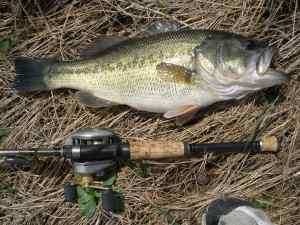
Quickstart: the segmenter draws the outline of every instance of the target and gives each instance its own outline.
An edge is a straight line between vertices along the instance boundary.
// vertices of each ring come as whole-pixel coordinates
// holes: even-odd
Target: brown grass
[[[117,184],[124,189],[126,201],[126,212],[112,219],[99,212],[89,221],[80,216],[78,208],[63,202],[63,183],[71,176],[69,164],[55,159],[43,159],[28,172],[0,173],[1,184],[12,184],[16,189],[15,193],[0,191],[0,224],[14,225],[24,224],[172,224],[166,220],[170,215],[180,224],[199,224],[202,211],[214,198],[221,196],[234,196],[265,203],[266,210],[276,224],[289,225],[300,224],[300,188],[300,88],[299,84],[300,66],[300,15],[298,0],[244,0],[152,1],[103,0],[85,1],[51,0],[47,1],[29,0],[25,1],[17,0],[13,1],[3,0],[0,4],[0,37],[5,37],[13,33],[16,37],[16,42],[0,65],[0,127],[12,127],[13,131],[2,146],[14,147],[59,146],[68,134],[82,127],[103,127],[112,128],[126,140],[135,139],[164,139],[191,142],[236,141],[250,139],[255,131],[256,135],[271,134],[281,138],[281,150],[278,155],[228,155],[224,156],[206,155],[202,158],[177,161],[149,161],[149,177],[141,178],[128,168],[123,168]],[[160,115],[136,111],[125,107],[118,107],[102,110],[93,110],[80,105],[74,97],[74,92],[67,90],[48,93],[37,93],[24,96],[16,95],[9,87],[14,77],[13,58],[18,55],[57,57],[64,60],[77,58],[79,50],[90,44],[98,36],[105,34],[115,34],[134,37],[144,30],[153,19],[174,19],[181,23],[183,27],[220,29],[239,33],[268,41],[279,49],[274,63],[276,67],[290,73],[291,80],[280,88],[281,97],[273,107],[265,103],[266,92],[261,92],[235,103],[209,107],[206,111],[199,114],[200,119],[193,124],[183,127],[176,127],[173,122],[162,119]],[[165,209],[169,213],[161,213],[161,209]]]

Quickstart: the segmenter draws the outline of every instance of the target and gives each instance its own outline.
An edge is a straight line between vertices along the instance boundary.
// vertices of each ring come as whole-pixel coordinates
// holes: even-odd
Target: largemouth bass
[[[16,72],[15,89],[20,92],[42,91],[63,88],[69,88],[79,90],[78,94],[81,102],[92,107],[107,107],[120,104],[127,105],[139,110],[159,113],[163,113],[165,118],[180,118],[184,121],[190,120],[198,110],[213,103],[230,99],[239,99],[252,92],[265,88],[280,84],[286,80],[286,76],[282,73],[270,68],[271,61],[273,54],[272,48],[261,42],[256,41],[234,34],[220,31],[198,30],[181,30],[160,33],[141,38],[133,38],[128,40],[116,41],[116,38],[112,38],[112,42],[96,51],[89,58],[68,62],[54,62],[46,59],[38,60],[22,57],[16,59],[15,64]],[[108,43],[106,38],[103,43]]]

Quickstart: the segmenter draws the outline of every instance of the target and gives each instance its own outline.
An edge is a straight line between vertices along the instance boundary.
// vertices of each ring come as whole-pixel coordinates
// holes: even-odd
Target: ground
[[[0,224],[12,225],[19,224],[74,224],[201,224],[201,215],[204,208],[215,198],[223,196],[233,196],[248,200],[261,207],[268,213],[274,223],[282,225],[292,225],[299,224],[300,214],[300,139],[299,135],[300,125],[300,59],[300,17],[299,2],[295,0],[244,0],[154,1],[101,0],[87,1],[80,0],[74,1],[3,0],[0,4],[0,38],[1,42],[0,83],[0,128],[11,128],[11,132],[2,143],[2,147],[18,147],[61,146],[65,138],[72,132],[83,127],[102,127],[111,128],[122,137],[124,141],[139,139],[147,140],[154,139],[191,142],[243,141],[264,135],[276,135],[280,141],[280,150],[278,154],[254,155],[231,154],[227,155],[208,154],[198,158],[180,160],[150,161],[142,162],[148,167],[145,176],[127,167],[123,168],[119,175],[117,186],[123,189],[126,204],[124,213],[111,219],[98,210],[92,219],[86,219],[80,215],[78,206],[64,203],[63,192],[63,183],[71,177],[70,167],[67,162],[53,158],[39,160],[29,171],[9,172],[5,170],[1,171],[0,200]],[[91,44],[97,37],[105,35],[135,36],[142,32],[151,22],[158,19],[176,20],[184,27],[225,30],[267,41],[278,50],[274,62],[275,67],[289,74],[290,80],[279,87],[262,91],[236,102],[214,105],[200,112],[196,121],[188,125],[180,127],[156,114],[140,112],[124,106],[98,110],[85,107],[76,100],[74,91],[68,90],[22,95],[16,94],[11,87],[15,74],[13,60],[16,56],[53,57],[63,60],[77,59],[80,51]]]

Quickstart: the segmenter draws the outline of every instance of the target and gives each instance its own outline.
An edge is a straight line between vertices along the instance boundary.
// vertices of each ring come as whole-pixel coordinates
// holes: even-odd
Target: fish
[[[81,103],[89,107],[100,108],[118,105],[126,105],[138,110],[158,113],[162,113],[164,117],[168,119],[175,118],[177,124],[184,124],[192,119],[199,110],[214,103],[234,99],[240,99],[251,93],[262,89],[281,84],[287,80],[287,76],[282,72],[271,68],[271,63],[274,53],[274,49],[264,42],[256,40],[233,33],[222,31],[187,29],[180,29],[172,24],[166,27],[162,22],[157,30],[152,27],[146,36],[130,38],[118,37],[104,37],[97,42],[95,48],[83,55],[82,59],[63,62],[50,59],[37,59],[26,57],[16,57],[15,62],[16,76],[13,87],[17,92],[22,93],[37,91],[47,91],[56,89],[67,88],[78,90],[77,95]]]

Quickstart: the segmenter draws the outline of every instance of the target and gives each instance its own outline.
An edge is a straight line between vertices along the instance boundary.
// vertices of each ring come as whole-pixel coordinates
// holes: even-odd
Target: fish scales
[[[137,108],[136,103],[142,99],[144,103],[160,101],[162,105],[169,105],[176,99],[188,95],[192,95],[193,87],[187,84],[172,82],[167,82],[161,79],[155,67],[163,62],[172,63],[190,68],[191,66],[192,49],[199,43],[199,37],[205,38],[204,33],[194,32],[184,32],[174,33],[170,32],[155,36],[155,38],[145,38],[129,40],[111,48],[101,54],[95,59],[86,60],[57,65],[50,74],[49,79],[49,84],[58,85],[64,85],[65,87],[78,89],[88,91],[99,97],[113,102],[131,105]]]

